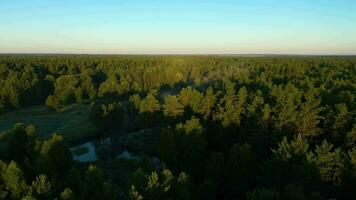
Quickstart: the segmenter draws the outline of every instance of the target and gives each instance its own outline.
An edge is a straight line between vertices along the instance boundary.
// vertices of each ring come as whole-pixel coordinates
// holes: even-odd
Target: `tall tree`
[[[315,91],[311,90],[307,91],[304,95],[305,102],[301,103],[296,122],[296,132],[304,136],[313,136],[317,135],[320,131],[320,129],[318,126],[320,117],[319,114],[323,109],[323,108],[319,106],[320,102],[321,101],[314,96],[316,96]]]
[[[29,188],[25,181],[23,172],[21,170],[15,162],[11,162],[8,164],[1,162],[0,163],[0,170],[1,174],[0,187],[0,192],[1,198],[6,199],[19,199],[26,194]]]
[[[184,106],[180,103],[178,97],[169,95],[165,97],[165,102],[163,106],[163,110],[165,115],[171,117],[176,118],[182,116],[184,112]]]
[[[322,144],[316,146],[315,151],[310,153],[309,156],[309,160],[310,160],[316,163],[316,164],[319,169],[320,174],[323,181],[335,183],[333,184],[338,185],[342,182],[343,171],[344,169],[344,157],[342,153],[340,148],[333,149],[333,145],[324,140]]]
[[[154,90],[147,94],[146,98],[141,101],[140,109],[140,113],[148,112],[149,113],[153,113],[160,110],[160,105],[157,99],[156,98],[156,93],[158,93]]]
[[[212,88],[210,87],[206,90],[204,98],[202,100],[200,108],[200,113],[203,115],[204,119],[209,120],[207,119],[212,119],[213,108],[214,108],[216,101],[216,96],[215,96]]]

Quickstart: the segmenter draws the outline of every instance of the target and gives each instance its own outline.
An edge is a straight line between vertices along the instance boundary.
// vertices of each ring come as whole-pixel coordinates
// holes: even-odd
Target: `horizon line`
[[[28,52],[22,53],[23,52],[15,53],[14,52],[6,53],[0,52],[0,56],[7,55],[47,55],[51,56],[60,55],[75,55],[79,56],[81,55],[86,56],[84,55],[91,56],[300,56],[311,57],[315,56],[328,57],[352,57],[356,56],[356,53],[346,54],[317,54],[319,53],[313,54],[306,54],[284,53],[235,53],[237,54],[231,53],[35,53],[37,52],[29,53]]]

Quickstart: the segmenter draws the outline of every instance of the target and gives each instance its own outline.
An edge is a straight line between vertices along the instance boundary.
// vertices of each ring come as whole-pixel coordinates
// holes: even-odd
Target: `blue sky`
[[[0,53],[92,53],[147,54],[235,53],[240,54],[280,53],[301,54],[356,54],[356,0],[223,0],[76,0],[0,0]]]

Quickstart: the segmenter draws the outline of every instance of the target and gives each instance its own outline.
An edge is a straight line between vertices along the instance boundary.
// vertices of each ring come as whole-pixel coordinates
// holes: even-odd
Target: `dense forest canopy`
[[[52,112],[63,113],[70,105],[88,105],[90,110],[87,117],[95,127],[95,138],[118,138],[120,148],[124,146],[142,157],[140,159],[128,160],[109,155],[107,150],[96,150],[102,152],[99,160],[88,163],[73,161],[69,147],[73,144],[92,139],[89,135],[69,141],[60,133],[54,133],[49,137],[42,137],[36,133],[36,127],[30,124],[19,123],[1,134],[0,149],[0,199],[224,199],[246,199],[250,200],[275,199],[356,199],[356,57],[296,57],[290,56],[268,57],[198,56],[142,56],[0,55],[0,116],[29,107],[43,105]],[[157,158],[160,164],[153,163],[152,157]]]

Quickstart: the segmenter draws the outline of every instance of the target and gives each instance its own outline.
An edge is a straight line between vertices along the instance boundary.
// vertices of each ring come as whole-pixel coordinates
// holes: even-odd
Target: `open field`
[[[43,139],[50,137],[54,133],[58,133],[64,135],[67,141],[72,141],[79,140],[86,137],[90,136],[96,132],[94,125],[90,122],[88,118],[89,111],[90,106],[85,104],[77,104],[67,107],[60,112],[56,112],[51,110],[44,106],[35,106],[5,113],[0,116],[0,132],[2,132],[11,129],[15,123],[19,123],[31,124],[35,125],[37,134]]]

